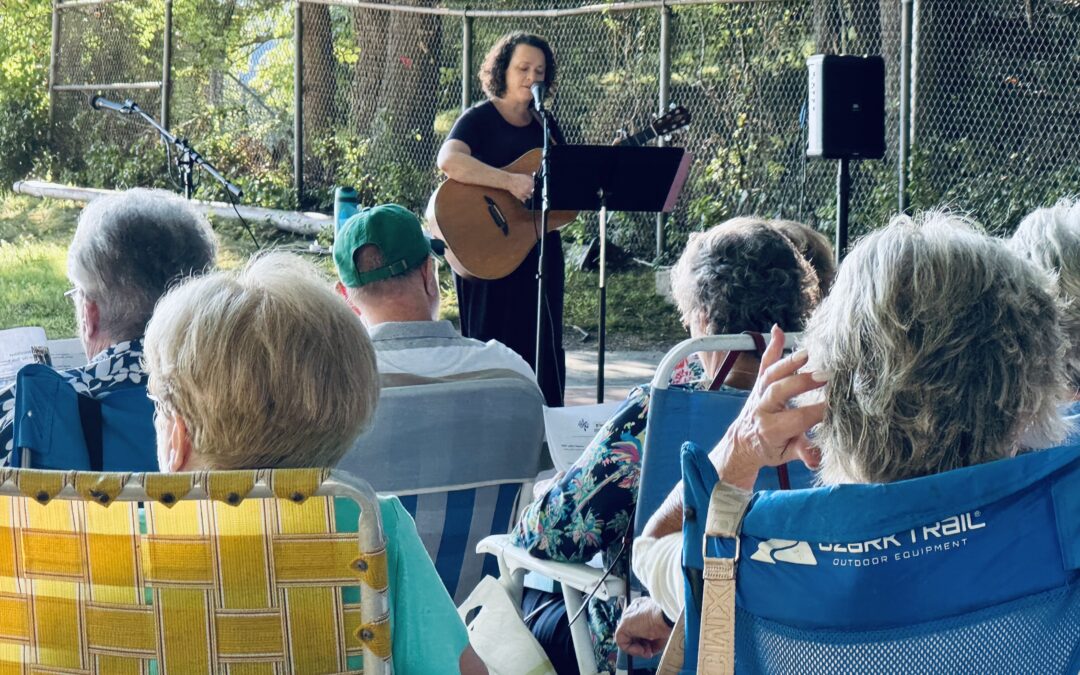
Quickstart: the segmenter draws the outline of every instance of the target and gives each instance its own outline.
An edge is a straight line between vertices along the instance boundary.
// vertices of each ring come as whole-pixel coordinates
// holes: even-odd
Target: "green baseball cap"
[[[363,209],[345,221],[336,233],[333,246],[333,255],[339,278],[346,287],[355,288],[380,280],[404,274],[420,266],[433,251],[432,243],[424,233],[420,221],[411,211],[397,204],[386,204]],[[385,262],[384,266],[361,273],[355,268],[354,255],[357,250],[368,244],[377,246]]]

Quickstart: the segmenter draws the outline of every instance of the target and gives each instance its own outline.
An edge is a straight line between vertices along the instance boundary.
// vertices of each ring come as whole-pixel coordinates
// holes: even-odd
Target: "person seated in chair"
[[[384,375],[403,373],[435,378],[492,370],[509,370],[536,382],[530,366],[519,355],[495,340],[484,342],[462,336],[449,321],[438,321],[440,297],[436,262],[433,257],[432,243],[425,235],[417,217],[401,205],[387,204],[364,209],[345,222],[335,237],[333,252],[339,278],[338,289],[368,327],[376,351],[379,372]]]
[[[764,220],[738,217],[692,236],[672,273],[672,289],[679,309],[692,337],[746,332],[765,332],[775,323],[797,332],[817,301],[817,277],[789,240]],[[512,535],[512,541],[537,557],[564,562],[586,562],[602,552],[606,565],[617,564],[624,535],[632,523],[636,504],[640,463],[649,406],[649,388],[639,386],[631,394],[566,473],[540,489],[536,500],[528,506]],[[572,648],[568,647],[564,605],[557,601],[542,613],[532,628],[554,661],[572,662]],[[612,636],[619,617],[615,603],[592,602],[588,608],[599,666],[614,671],[616,652]],[[708,352],[677,373],[675,385],[705,387],[726,355]],[[725,383],[735,389],[749,390],[757,370],[756,355],[741,354]],[[527,612],[542,600],[531,592],[526,599]]]
[[[214,265],[217,245],[209,222],[184,200],[160,190],[134,189],[97,198],[82,210],[68,254],[67,273],[72,287],[66,294],[74,304],[79,336],[89,360],[85,366],[60,372],[78,393],[95,397],[121,389],[146,386],[141,364],[143,332],[159,297],[178,279],[205,271]],[[13,448],[15,385],[0,393],[0,454],[6,458]]]
[[[1037,209],[1023,219],[1009,241],[1010,249],[1055,277],[1058,295],[1066,304],[1062,315],[1063,327],[1070,346],[1065,356],[1070,386],[1073,391],[1073,400],[1064,408],[1064,412],[1074,422],[1080,421],[1080,199],[1062,199],[1052,207]]]
[[[710,455],[721,481],[711,497],[726,520],[718,529],[734,531],[760,469],[798,458],[818,467],[821,485],[895,482],[1010,457],[1025,447],[1049,447],[1063,439],[1065,426],[1057,407],[1069,397],[1065,351],[1069,343],[1060,324],[1061,308],[1050,277],[960,216],[931,212],[914,220],[903,215],[859,241],[840,267],[834,288],[807,323],[801,350],[782,359],[783,332],[777,327],[760,365],[757,381],[741,414]],[[635,557],[635,570],[650,589],[665,588],[657,597],[680,595],[684,581],[677,551],[681,551],[682,493],[680,485],[650,519],[643,534],[661,540],[648,556]],[[618,631],[620,644],[631,653],[652,653],[664,640],[660,611],[672,619],[682,608],[641,600]],[[806,434],[816,427],[812,442]]]
[[[157,449],[160,468],[163,472],[304,467],[333,467],[371,420],[378,399],[379,387],[373,347],[359,319],[337,298],[310,264],[288,254],[272,253],[255,258],[238,272],[216,272],[189,281],[163,296],[147,328],[145,342],[148,389],[156,404]],[[406,673],[445,673],[458,666],[466,673],[487,672],[468,644],[467,632],[422,545],[413,522],[396,497],[380,498],[386,537],[397,544],[397,564],[390,567],[394,666]],[[409,581],[395,586],[396,579]]]

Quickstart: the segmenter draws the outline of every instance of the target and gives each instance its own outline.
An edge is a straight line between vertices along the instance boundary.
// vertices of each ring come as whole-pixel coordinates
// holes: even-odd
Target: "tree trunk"
[[[842,54],[840,32],[842,21],[839,4],[840,0],[813,0],[812,6],[813,10],[814,32],[816,53],[831,54]]]
[[[397,12],[390,17],[386,46],[384,77],[379,97],[379,108],[386,117],[387,127],[395,143],[400,143],[413,160],[430,155],[433,164],[434,150],[434,122],[438,82],[438,59],[441,37],[441,20],[433,16]]]
[[[303,37],[302,51],[303,63],[303,102],[305,130],[314,138],[319,134],[331,129],[336,115],[336,103],[335,99],[337,76],[333,47],[332,27],[329,7],[325,5],[302,3]]]
[[[359,57],[352,76],[349,99],[350,109],[349,116],[350,126],[359,136],[369,136],[377,112],[386,62],[386,46],[390,12],[380,10],[352,9],[353,33],[358,37]]]

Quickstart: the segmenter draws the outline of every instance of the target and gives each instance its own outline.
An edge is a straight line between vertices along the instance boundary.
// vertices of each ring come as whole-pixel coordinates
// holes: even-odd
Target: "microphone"
[[[544,112],[544,106],[543,101],[546,95],[546,87],[544,82],[536,82],[531,85],[531,91],[533,98],[533,102],[536,110],[540,112]]]
[[[108,100],[101,96],[96,95],[90,99],[90,104],[94,109],[101,110],[110,110],[122,114],[131,114],[133,103],[129,99],[122,104]]]

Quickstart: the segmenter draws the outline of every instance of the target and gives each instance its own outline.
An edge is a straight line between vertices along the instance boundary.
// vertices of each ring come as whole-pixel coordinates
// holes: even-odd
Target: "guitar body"
[[[493,280],[507,276],[520,266],[537,242],[541,221],[541,211],[531,209],[509,192],[495,188],[467,184],[448,179],[432,195],[427,211],[429,230],[447,245],[445,256],[454,271],[463,277]],[[530,175],[538,171],[541,161],[541,149],[533,149],[502,169],[509,172]],[[574,220],[578,215],[576,211],[552,211],[549,215],[548,231],[554,231]]]

